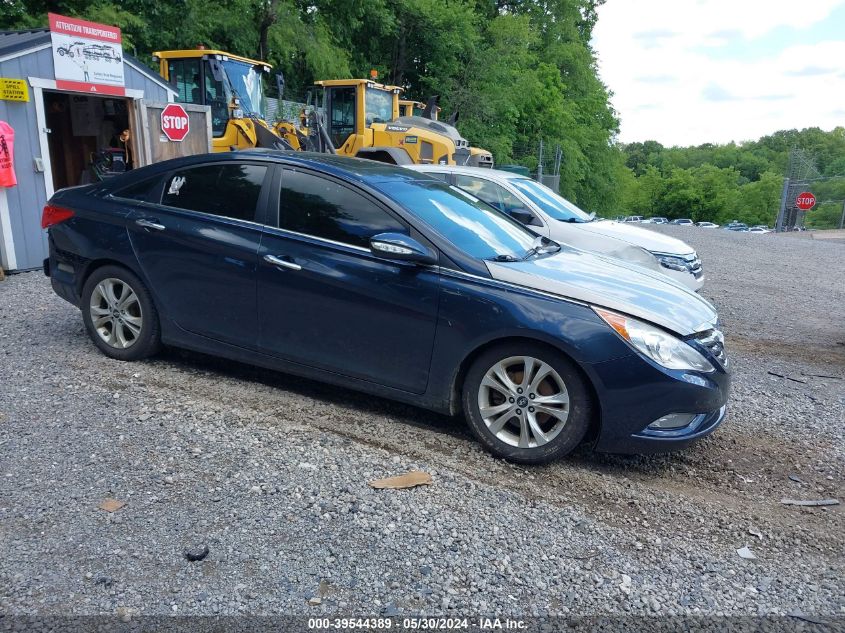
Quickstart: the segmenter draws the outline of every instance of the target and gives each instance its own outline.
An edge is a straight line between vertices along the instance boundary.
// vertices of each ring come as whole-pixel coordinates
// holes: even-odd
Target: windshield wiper
[[[555,252],[560,250],[560,245],[553,241],[543,236],[538,236],[534,241],[530,249],[523,255],[523,261],[541,252]]]

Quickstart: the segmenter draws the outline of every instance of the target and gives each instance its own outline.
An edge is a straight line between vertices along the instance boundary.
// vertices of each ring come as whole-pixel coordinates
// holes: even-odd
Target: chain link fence
[[[552,190],[559,193],[560,181],[560,173],[562,158],[562,151],[561,146],[545,142],[541,140],[514,146],[510,157],[497,164],[495,168],[523,174],[531,177],[552,189]]]

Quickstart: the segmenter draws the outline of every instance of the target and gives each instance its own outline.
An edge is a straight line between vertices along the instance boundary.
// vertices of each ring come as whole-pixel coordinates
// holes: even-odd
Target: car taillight
[[[62,207],[50,204],[47,204],[43,209],[41,225],[43,230],[47,228],[65,221],[73,217],[74,213],[72,210]]]

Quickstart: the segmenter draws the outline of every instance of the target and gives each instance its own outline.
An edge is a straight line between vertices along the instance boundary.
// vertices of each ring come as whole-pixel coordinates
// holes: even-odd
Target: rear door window
[[[364,248],[368,248],[370,238],[380,233],[393,232],[408,234],[409,228],[369,198],[347,187],[328,179],[299,171],[285,170],[283,175],[280,204],[280,228],[303,234]]]
[[[266,165],[243,163],[216,163],[176,171],[166,179],[162,204],[172,207],[206,213],[218,216],[255,222],[260,192],[268,169]]]
[[[161,173],[154,177],[145,179],[123,188],[119,189],[112,193],[112,197],[138,201],[159,203],[160,197],[160,188],[162,177]]]

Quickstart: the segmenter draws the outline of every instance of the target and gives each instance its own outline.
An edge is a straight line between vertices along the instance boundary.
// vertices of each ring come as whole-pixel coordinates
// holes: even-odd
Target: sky
[[[781,129],[816,127],[828,130],[845,125],[845,0],[608,0],[599,9],[592,42],[598,58],[600,76],[613,94],[611,101],[621,121],[619,140],[623,142],[655,140],[667,146],[751,141]]]

